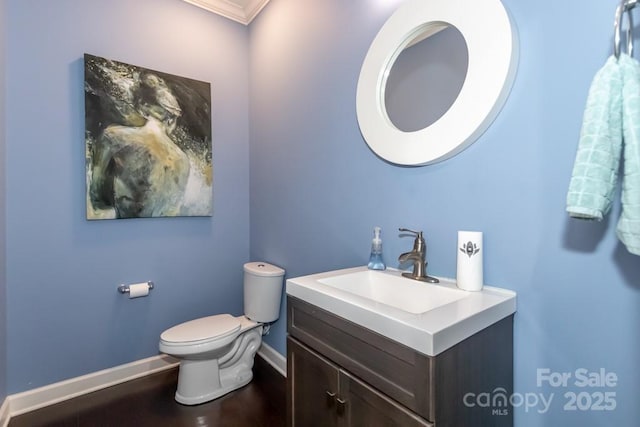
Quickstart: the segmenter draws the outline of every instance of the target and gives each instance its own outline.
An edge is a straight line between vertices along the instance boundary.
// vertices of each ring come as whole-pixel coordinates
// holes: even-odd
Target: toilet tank
[[[272,322],[278,319],[280,310],[280,306],[285,270],[277,266],[262,262],[253,262],[244,264],[244,308],[245,316],[254,321],[264,323]]]

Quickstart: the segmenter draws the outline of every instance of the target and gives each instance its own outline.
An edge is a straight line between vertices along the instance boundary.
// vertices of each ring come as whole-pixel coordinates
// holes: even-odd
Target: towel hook
[[[628,26],[625,33],[627,44],[627,54],[632,57],[633,51],[633,21],[631,11],[637,4],[639,0],[622,0],[616,10],[616,13],[614,25],[614,53],[616,58],[619,58],[620,54],[621,32],[622,18],[626,11],[626,13]]]

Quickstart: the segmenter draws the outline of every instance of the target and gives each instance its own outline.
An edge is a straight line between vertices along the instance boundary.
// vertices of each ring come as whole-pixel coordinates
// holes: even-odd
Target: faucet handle
[[[410,229],[404,228],[399,228],[399,231],[402,232],[409,232],[415,234],[417,238],[422,238],[422,231],[415,231]]]
[[[414,248],[412,249],[415,251],[424,251],[426,245],[425,241],[423,237],[423,232],[421,231],[415,231],[410,229],[404,228],[399,228],[400,233],[401,232],[407,232],[415,234]]]

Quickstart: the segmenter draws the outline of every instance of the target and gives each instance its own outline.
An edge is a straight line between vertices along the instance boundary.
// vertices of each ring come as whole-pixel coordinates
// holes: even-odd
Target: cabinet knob
[[[336,394],[335,393],[328,390],[325,391],[326,397],[326,403],[328,407],[333,406],[335,399]]]
[[[338,416],[342,416],[344,414],[346,406],[347,401],[341,398],[338,398],[336,399],[337,403],[337,408],[336,408]]]

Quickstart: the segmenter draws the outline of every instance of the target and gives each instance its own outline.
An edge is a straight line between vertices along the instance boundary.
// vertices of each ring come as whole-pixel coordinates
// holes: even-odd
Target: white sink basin
[[[365,298],[414,314],[423,313],[467,296],[467,292],[457,289],[453,289],[443,286],[430,286],[426,283],[408,279],[398,275],[365,269],[367,270],[357,271],[319,279],[318,282],[332,287],[340,291],[344,291]]]
[[[402,277],[399,270],[372,271],[363,266],[288,279],[286,283],[287,294],[305,301],[403,344],[429,356],[434,356],[451,347],[472,335],[515,312],[516,308],[516,294],[512,291],[486,286],[480,292],[469,292],[458,289],[453,280],[440,278],[439,284],[425,283]]]

